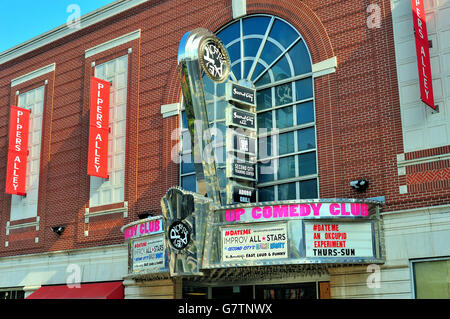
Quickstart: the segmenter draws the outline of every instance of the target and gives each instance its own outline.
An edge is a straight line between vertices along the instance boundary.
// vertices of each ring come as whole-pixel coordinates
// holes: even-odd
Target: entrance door
[[[299,283],[277,284],[263,285],[265,284],[253,285],[221,286],[208,286],[206,283],[203,287],[198,285],[192,286],[187,282],[183,282],[183,299],[217,299],[262,300],[273,299],[277,300],[290,299],[326,299],[330,298],[330,289],[329,282],[315,282]]]

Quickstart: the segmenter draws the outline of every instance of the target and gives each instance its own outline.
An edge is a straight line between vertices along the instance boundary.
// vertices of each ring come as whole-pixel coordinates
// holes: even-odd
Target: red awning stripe
[[[72,284],[70,286],[66,285],[43,286],[30,295],[26,299],[124,299],[124,287],[121,280],[120,282],[94,283],[84,284],[80,284],[79,288],[73,287],[76,285]]]

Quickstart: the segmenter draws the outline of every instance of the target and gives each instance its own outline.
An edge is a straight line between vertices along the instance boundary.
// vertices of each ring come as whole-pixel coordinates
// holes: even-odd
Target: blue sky
[[[47,31],[51,30],[66,23],[68,19],[75,14],[75,10],[68,11],[74,7],[69,5],[77,5],[83,15],[115,1],[111,0],[0,0],[0,53],[26,41]]]

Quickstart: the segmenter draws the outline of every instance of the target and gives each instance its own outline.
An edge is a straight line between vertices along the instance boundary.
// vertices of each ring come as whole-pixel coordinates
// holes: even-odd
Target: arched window
[[[314,198],[318,198],[318,187],[315,121],[313,83],[311,58],[307,47],[302,37],[290,24],[279,18],[267,15],[253,15],[236,20],[220,30],[217,34],[227,49],[231,62],[230,80],[257,89],[258,143],[258,201],[266,201]],[[223,98],[226,85],[213,83],[205,77],[204,79],[210,126],[225,134],[225,109],[228,102]],[[181,171],[181,187],[195,191],[195,178],[190,160],[190,149],[184,141],[189,134],[184,131]],[[225,186],[225,145],[219,141],[215,146],[218,174],[222,190]],[[181,121],[185,122],[184,113]],[[181,126],[186,128],[185,123]]]

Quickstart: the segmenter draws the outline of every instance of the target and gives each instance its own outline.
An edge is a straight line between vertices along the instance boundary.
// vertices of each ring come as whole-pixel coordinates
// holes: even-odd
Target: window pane
[[[296,105],[297,111],[297,124],[299,125],[314,122],[314,105],[312,101]]]
[[[227,52],[231,61],[233,62],[239,60],[240,58],[241,53],[240,41],[237,41],[237,42],[227,48]]]
[[[286,57],[285,55],[284,57],[279,60],[271,69],[272,70],[275,81],[279,81],[290,77],[293,76],[290,66]]]
[[[292,156],[288,157],[280,158],[279,161],[278,179],[283,179],[295,177],[295,156]]]
[[[295,82],[296,92],[296,100],[301,100],[311,98],[313,97],[312,78],[313,77],[308,77],[310,78],[303,79]]]
[[[232,71],[235,76],[238,80],[241,79],[241,65],[242,64],[238,63],[236,64],[232,67]]]
[[[226,45],[235,39],[240,37],[240,24],[239,22],[235,22],[227,27],[222,31],[218,33],[218,36],[222,42]]]
[[[274,188],[272,185],[271,187],[259,188],[258,193],[258,198],[259,202],[272,201],[274,201]]]
[[[263,39],[255,38],[252,38],[244,40],[244,56],[247,57],[255,57],[261,44],[262,40]],[[250,62],[253,63],[253,60]]]
[[[289,183],[287,184],[283,184],[278,186],[278,200],[290,200],[295,199],[297,198],[296,191],[296,183]]]
[[[317,173],[316,172],[316,152],[312,152],[310,153],[300,154],[299,157],[299,175],[302,176],[308,175]]]
[[[272,181],[274,180],[274,171],[276,170],[276,166],[275,166],[277,162],[274,160],[270,160],[270,161],[258,163],[258,182],[260,183]]]
[[[187,154],[182,155],[181,161],[181,174],[183,174],[190,173],[194,171],[194,165],[193,158],[191,153]]]
[[[190,134],[188,130],[183,130],[181,134],[182,134],[182,150],[185,152],[189,150],[191,150],[191,138]]]
[[[301,130],[298,131],[298,150],[301,151],[315,148],[315,127],[305,129]]]
[[[285,104],[290,103],[293,101],[292,96],[292,86],[291,82],[286,84],[282,85],[275,88],[275,105],[280,106]]]
[[[257,63],[257,64],[253,73],[252,78],[251,76],[252,81],[260,75],[261,73],[262,72],[267,68],[265,67],[260,63]]]
[[[256,87],[261,86],[266,84],[271,83],[271,78],[269,72],[271,71],[268,71],[264,73],[264,74],[255,84]]]
[[[316,178],[311,180],[303,181],[300,182],[300,198],[303,199],[314,199],[318,197],[317,190],[317,182]]]
[[[278,47],[268,39],[261,54],[261,55],[260,59],[266,63],[268,65],[269,65],[278,57],[282,54],[282,52],[279,47]]]
[[[272,112],[268,111],[270,112],[266,112],[258,114],[258,129],[265,128],[268,130],[266,131],[271,131],[272,127]]]
[[[311,61],[307,49],[303,40],[301,40],[287,53],[289,54],[294,65],[295,75],[298,75],[311,72],[312,70]],[[298,63],[293,62],[296,61],[302,61]]]
[[[293,126],[293,108],[291,107],[287,107],[279,109],[276,110],[277,128],[285,128]]]
[[[277,19],[274,23],[271,31],[269,36],[275,39],[279,42],[286,48],[290,45],[299,37],[297,32],[291,27],[287,24],[282,21]]]
[[[414,278],[416,298],[423,299],[450,299],[450,281],[449,277],[450,267],[450,260],[437,260],[439,261],[418,262],[413,264],[414,266]]]
[[[186,128],[186,129],[188,128],[188,124],[187,120],[186,113],[185,111],[182,111],[182,128]]]
[[[279,137],[279,154],[281,155],[285,154],[292,153],[295,151],[295,146],[293,142],[294,140],[294,132],[290,132],[288,133],[280,134]]]
[[[244,19],[243,22],[243,30],[244,36],[252,34],[257,34],[264,35],[269,24],[270,20],[270,18],[266,16],[255,16],[257,17],[252,17]]]
[[[272,155],[272,138],[271,136],[267,136],[265,137],[260,137],[258,140],[258,157],[261,159],[265,158]]]
[[[263,90],[257,92],[257,107],[258,111],[261,110],[262,110],[273,107],[272,106],[272,99],[271,88]]]
[[[181,178],[181,187],[186,190],[194,192],[196,192],[196,180],[195,175],[189,175]]]

